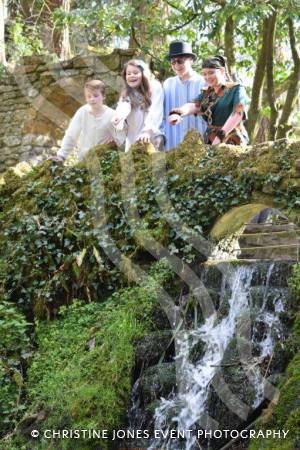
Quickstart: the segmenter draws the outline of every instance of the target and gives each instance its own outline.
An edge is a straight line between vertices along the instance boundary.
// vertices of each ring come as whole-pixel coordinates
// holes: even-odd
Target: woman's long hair
[[[124,99],[129,98],[131,104],[133,108],[139,108],[147,110],[151,104],[151,98],[150,81],[151,73],[146,64],[142,61],[136,59],[132,59],[127,62],[124,66],[122,73],[122,77],[125,83],[125,87],[121,94],[121,98]],[[142,75],[141,84],[136,88],[132,88],[127,84],[126,79],[126,73],[128,66],[133,66],[137,68],[141,71]]]

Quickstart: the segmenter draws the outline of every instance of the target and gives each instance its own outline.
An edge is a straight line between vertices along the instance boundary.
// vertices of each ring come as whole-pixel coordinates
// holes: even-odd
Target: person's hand
[[[174,125],[178,124],[182,121],[181,117],[182,116],[178,114],[174,112],[174,113],[171,114],[168,118],[168,120],[169,124]]]
[[[145,131],[146,132],[144,132],[139,136],[138,141],[144,143],[149,144],[151,141],[150,133]]]
[[[215,137],[212,143],[212,145],[217,145],[221,143],[221,140],[217,137]]]
[[[113,138],[112,137],[108,137],[104,140],[103,144],[110,144],[115,142]]]
[[[112,123],[115,128],[119,131],[123,130],[124,126],[124,119],[122,117],[115,115],[112,120]]]

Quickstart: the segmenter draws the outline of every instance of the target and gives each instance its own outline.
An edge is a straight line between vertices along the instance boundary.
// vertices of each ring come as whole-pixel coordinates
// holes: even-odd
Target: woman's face
[[[202,69],[202,74],[206,83],[211,87],[216,87],[222,84],[224,84],[225,80],[225,70],[222,66],[222,68],[206,68]]]
[[[132,65],[128,65],[126,69],[126,74],[125,76],[127,85],[132,88],[136,88],[140,86],[142,81],[142,70],[137,67]]]

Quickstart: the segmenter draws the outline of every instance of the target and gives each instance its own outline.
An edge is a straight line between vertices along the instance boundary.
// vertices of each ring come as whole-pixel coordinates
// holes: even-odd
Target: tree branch
[[[183,28],[190,23],[201,14],[196,13],[194,14],[193,14],[191,18],[184,23],[174,28],[169,31],[171,33],[175,32]]]

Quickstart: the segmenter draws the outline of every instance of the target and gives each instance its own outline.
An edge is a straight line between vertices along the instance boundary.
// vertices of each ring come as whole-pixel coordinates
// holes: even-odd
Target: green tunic
[[[236,106],[240,104],[244,106],[244,115],[243,119],[246,119],[246,109],[249,101],[244,87],[239,84],[229,88],[223,87],[224,94],[218,98],[214,104],[210,107],[211,115],[204,112],[200,106],[200,113],[204,119],[208,122],[208,127],[213,126],[222,127],[225,123],[229,117],[235,110]],[[208,94],[211,93],[215,95],[211,87],[207,89],[202,91],[200,95],[193,101],[196,103],[205,103],[204,99],[206,99]],[[246,141],[249,140],[245,129],[242,126],[242,134]]]

